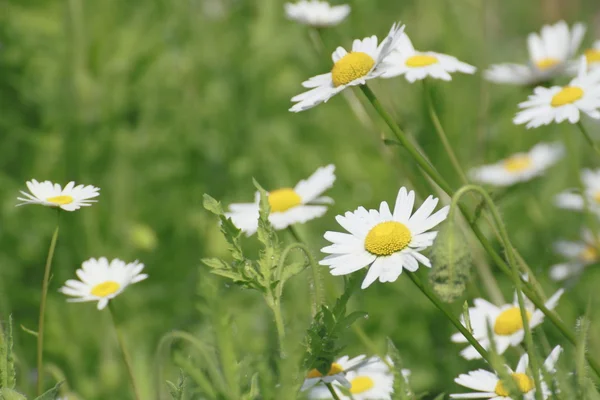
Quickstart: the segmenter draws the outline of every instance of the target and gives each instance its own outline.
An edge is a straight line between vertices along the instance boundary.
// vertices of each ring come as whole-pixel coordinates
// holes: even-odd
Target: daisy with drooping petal
[[[508,186],[516,183],[530,180],[541,175],[549,168],[564,156],[564,146],[559,143],[540,143],[527,152],[515,154],[494,164],[478,167],[471,170],[470,174],[473,180],[480,182],[497,186]]]
[[[379,44],[376,36],[367,37],[362,40],[354,40],[351,52],[347,52],[344,48],[339,47],[333,52],[332,57],[334,64],[331,72],[315,76],[302,83],[303,87],[311,89],[292,98],[291,101],[297,103],[288,110],[294,112],[302,112],[326,101],[349,86],[363,85],[368,80],[381,76],[385,71],[382,62],[391,52],[403,33],[404,25],[398,24],[393,25],[387,37]]]
[[[390,369],[388,365],[393,365],[392,360],[387,356],[387,363],[378,357],[372,357],[364,364],[350,371],[345,375],[350,385],[345,387],[335,381],[332,386],[340,400],[390,400],[393,392],[394,374]],[[332,395],[325,386],[321,385],[314,387],[309,394],[309,399],[331,399]],[[401,371],[406,380],[410,374],[410,370],[405,369]]]
[[[558,281],[565,280],[582,272],[585,267],[600,261],[600,253],[599,255],[600,244],[591,231],[585,229],[582,233],[582,240],[578,242],[566,241],[559,241],[555,243],[554,248],[557,253],[567,258],[566,262],[554,265],[550,268],[550,276],[553,280]]]
[[[432,52],[420,52],[415,50],[408,36],[403,34],[393,52],[385,59],[384,64],[389,67],[382,75],[383,78],[390,78],[402,75],[411,83],[424,79],[428,76],[438,79],[448,81],[452,80],[451,73],[459,72],[472,74],[476,71],[475,67],[460,61],[455,57],[444,54]]]
[[[469,308],[469,314],[474,337],[486,351],[490,346],[490,339],[488,335],[488,323],[492,330],[492,335],[497,353],[502,355],[509,346],[518,346],[524,339],[524,330],[522,318],[516,294],[512,303],[498,307],[481,298],[474,299],[475,307]],[[544,319],[543,311],[535,309],[529,299],[525,298],[529,327],[532,329],[541,324]],[[473,346],[469,346],[459,353],[466,359],[477,359],[482,357]],[[549,298],[545,305],[550,310],[554,309],[564,290],[560,289],[553,296]],[[451,340],[456,343],[468,343],[467,339],[460,333],[452,335]],[[464,317],[461,317],[461,322],[464,326]]]
[[[517,400],[511,397],[505,382],[503,382],[498,374],[486,370],[480,369],[459,376],[454,382],[477,392],[471,393],[451,394],[449,398],[456,399],[480,399],[503,400]],[[529,363],[528,354],[524,354],[519,361],[517,367],[514,371],[507,366],[508,372],[514,381],[522,396],[519,396],[518,400],[535,400],[535,393],[536,391],[534,379],[528,375],[528,369]],[[556,346],[544,362],[543,367],[548,375],[553,375],[556,370],[555,366],[562,351],[562,346]],[[540,369],[539,374],[541,380],[542,396],[544,400],[549,398],[552,394],[548,384],[544,380],[544,374]]]
[[[76,298],[66,300],[72,302],[80,302],[97,301],[99,310],[105,308],[109,301],[117,296],[121,293],[130,285],[146,279],[149,275],[141,273],[145,265],[136,261],[130,263],[126,263],[118,259],[114,259],[109,262],[106,258],[102,257],[98,259],[92,258],[82,263],[82,268],[77,270],[76,273],[80,280],[69,279],[59,291],[66,295],[71,296]]]
[[[402,272],[403,268],[413,272],[417,270],[420,263],[431,268],[430,260],[420,252],[433,244],[437,231],[429,231],[447,218],[449,210],[447,206],[432,214],[439,200],[430,195],[416,212],[412,213],[416,194],[402,186],[398,194],[393,215],[386,201],[381,203],[379,210],[367,210],[362,207],[353,212],[347,212],[336,217],[337,222],[350,233],[326,232],[324,237],[333,244],[320,250],[330,255],[320,261],[321,265],[329,266],[332,275],[344,275],[352,273],[370,265],[370,267],[361,287],[365,289],[377,279],[381,282],[394,282]]]
[[[561,208],[581,211],[587,208],[592,211],[600,215],[600,169],[592,170],[584,169],[581,173],[581,179],[584,189],[584,196],[572,189],[559,193],[555,198],[555,204]]]
[[[267,192],[268,199],[271,210],[269,220],[275,229],[280,230],[297,223],[303,223],[323,215],[327,210],[327,204],[331,204],[334,200],[320,195],[333,186],[335,179],[335,165],[329,165],[320,168],[306,180],[302,180],[293,188],[283,188]],[[260,195],[257,191],[254,203],[231,204],[226,216],[232,219],[234,224],[249,236],[255,233],[258,227]]]
[[[366,355],[360,355],[351,359],[349,356],[344,356],[333,362],[327,375],[324,376],[316,369],[309,371],[300,390],[304,391],[311,388],[320,383],[330,383],[337,382],[346,387],[352,386],[346,377],[347,373],[369,362],[366,358]]]
[[[343,21],[347,17],[350,12],[350,6],[346,4],[342,5],[334,6],[325,1],[313,0],[302,0],[295,3],[287,3],[284,5],[287,18],[309,26],[318,27],[328,27],[336,25]]]
[[[528,129],[550,124],[554,122],[559,123],[568,120],[572,125],[580,121],[580,114],[584,113],[595,119],[600,119],[600,70],[594,71],[588,73],[585,58],[582,57],[579,67],[579,74],[565,87],[555,86],[548,88],[539,86],[534,89],[534,94],[530,95],[527,101],[520,103],[519,108],[523,110],[518,112],[513,121],[516,125],[525,124]]]
[[[528,36],[528,45],[530,60],[530,64],[526,65],[514,64],[506,64],[492,65],[485,73],[486,79],[496,83],[523,85],[533,85],[548,81],[559,75],[564,74],[570,60],[576,53],[579,48],[585,32],[585,25],[576,23],[571,30],[563,20],[553,25],[543,26],[540,34],[533,33]]]
[[[39,182],[35,179],[25,182],[30,192],[20,191],[25,197],[16,198],[21,201],[17,206],[29,204],[37,204],[45,206],[59,208],[66,211],[74,211],[79,209],[80,207],[89,206],[96,202],[93,198],[99,196],[99,188],[89,185],[79,185],[75,186],[75,182],[71,181],[63,188],[58,184],[49,181]]]

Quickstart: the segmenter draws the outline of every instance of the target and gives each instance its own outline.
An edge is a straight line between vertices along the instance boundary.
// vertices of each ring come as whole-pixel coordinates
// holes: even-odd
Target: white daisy
[[[342,386],[348,387],[352,386],[346,377],[347,373],[368,363],[370,361],[366,359],[366,355],[360,355],[351,359],[348,356],[344,356],[333,362],[327,375],[324,376],[316,369],[309,371],[305,379],[301,388],[301,392],[309,389],[322,382],[327,383],[339,382]]]
[[[381,282],[394,282],[402,272],[403,268],[413,272],[418,269],[419,263],[431,268],[430,260],[419,252],[432,245],[437,233],[428,231],[446,219],[449,209],[447,205],[432,215],[439,199],[429,196],[418,210],[412,214],[415,197],[414,191],[408,192],[403,186],[398,193],[393,215],[386,201],[381,203],[379,210],[367,210],[362,207],[353,212],[346,212],[344,216],[339,215],[335,218],[343,228],[351,234],[327,231],[323,237],[333,244],[320,250],[330,255],[320,261],[321,265],[329,266],[332,275],[346,275],[371,265],[361,287],[365,289],[377,279]]]
[[[485,77],[491,82],[521,85],[533,85],[548,81],[555,77],[564,73],[569,64],[569,60],[574,56],[579,48],[585,32],[585,26],[579,23],[575,24],[571,30],[563,20],[553,25],[543,26],[540,34],[533,33],[528,36],[528,45],[530,60],[529,65],[509,64],[492,65],[485,73]]]
[[[335,180],[334,165],[329,165],[320,168],[306,180],[302,180],[293,188],[284,188],[271,191],[267,193],[271,212],[269,216],[269,220],[275,229],[280,230],[297,223],[303,223],[323,215],[327,210],[326,204],[330,204],[334,201],[328,197],[320,196],[323,192],[332,187]],[[255,233],[258,226],[260,195],[257,191],[254,203],[248,203],[230,204],[227,216],[232,219],[234,224],[249,236]]]
[[[540,87],[536,87],[533,94],[529,96],[528,100],[519,104],[522,111],[518,112],[513,121],[517,125],[526,123],[527,128],[533,128],[549,124],[553,122],[560,123],[567,120],[572,124],[579,122],[581,111],[592,118],[600,119],[600,70],[592,71],[588,73],[585,58],[581,58],[578,76],[573,79],[567,86]]]
[[[564,146],[559,143],[539,143],[527,152],[514,154],[509,157],[494,164],[486,165],[472,169],[470,173],[473,180],[480,182],[497,186],[508,186],[516,183],[530,180],[541,175],[549,168],[564,156]]]
[[[296,3],[286,3],[284,6],[286,15],[288,19],[293,20],[306,25],[317,27],[328,27],[336,25],[343,21],[350,14],[350,6],[345,4],[344,5],[334,6],[325,1],[313,0],[301,0]]]
[[[498,307],[481,298],[474,299],[475,307],[469,308],[469,315],[474,338],[487,350],[490,346],[490,339],[488,335],[488,323],[492,330],[492,335],[497,353],[502,355],[509,346],[517,346],[524,340],[524,331],[521,314],[516,294],[512,303]],[[544,319],[543,311],[535,309],[529,299],[525,298],[529,327],[532,329],[541,324]],[[473,346],[469,346],[459,353],[466,359],[477,359],[482,357]],[[554,309],[564,290],[560,288],[544,305],[549,309]],[[467,339],[460,332],[452,335],[451,340],[456,343],[468,343]],[[464,326],[464,317],[461,317],[461,321]]]
[[[587,207],[592,211],[600,215],[600,169],[594,170],[585,169],[581,173],[581,178],[584,189],[584,195],[577,193],[573,188],[560,193],[555,197],[555,204],[561,208],[581,211]]]
[[[450,73],[459,72],[472,74],[476,71],[475,67],[460,61],[455,57],[444,54],[432,52],[420,52],[415,50],[408,36],[403,34],[396,47],[392,53],[385,59],[384,64],[389,66],[382,75],[383,78],[390,78],[402,75],[411,83],[424,79],[428,76],[438,79],[449,81],[452,79]]]
[[[59,208],[66,211],[77,211],[80,207],[89,206],[98,200],[91,200],[99,195],[99,188],[90,185],[86,186],[82,185],[75,186],[75,182],[71,181],[63,188],[59,184],[48,181],[40,182],[35,179],[25,182],[30,192],[20,191],[25,197],[16,198],[21,201],[17,206],[29,204],[39,204],[45,206]]]
[[[334,382],[332,385],[336,393],[341,400],[390,400],[393,392],[394,374],[390,369],[388,365],[393,365],[392,360],[387,356],[387,364],[378,357],[372,357],[364,364],[350,371],[345,375],[350,385],[345,387],[338,382]],[[325,386],[320,385],[314,387],[310,392],[308,397],[311,399],[331,399],[332,395]],[[410,370],[405,369],[401,371],[406,380],[410,374]]]
[[[509,393],[505,383],[501,381],[500,376],[487,370],[479,369],[466,374],[462,374],[454,381],[460,385],[475,390],[475,393],[450,394],[450,398],[455,399],[475,398],[496,400],[513,400]],[[517,367],[514,371],[507,366],[508,372],[516,384],[522,394],[518,400],[534,400],[536,390],[533,378],[529,376],[527,371],[529,363],[528,355],[524,354],[519,361]],[[545,361],[542,367],[551,375],[556,372],[555,365],[563,349],[561,346],[556,346]],[[544,400],[550,397],[552,393],[544,379],[544,374],[540,369],[539,376],[542,381],[541,383]]]
[[[584,52],[588,66],[589,69],[595,69],[600,68],[600,40],[599,40],[594,43],[592,47],[588,49]]]
[[[569,278],[578,274],[587,266],[596,263],[600,261],[600,255],[598,251],[600,245],[589,230],[582,231],[582,240],[578,242],[566,241],[557,241],[554,246],[556,252],[566,258],[566,262],[554,265],[550,268],[550,275],[553,280],[560,281]]]
[[[147,278],[148,274],[140,274],[145,266],[137,261],[128,264],[116,258],[109,262],[105,257],[97,259],[92,258],[82,263],[82,268],[77,270],[76,273],[80,280],[67,280],[64,286],[58,290],[66,295],[75,297],[76,298],[66,300],[72,302],[79,302],[98,301],[97,309],[101,310],[106,307],[109,301],[117,296],[122,292],[130,285],[141,281]]]
[[[291,102],[297,102],[289,110],[293,112],[304,111],[329,100],[329,99],[349,86],[363,85],[369,80],[380,76],[386,71],[382,63],[394,48],[404,31],[404,25],[398,24],[393,25],[387,37],[377,46],[378,41],[376,36],[367,37],[362,40],[354,40],[351,52],[347,52],[344,48],[339,47],[333,52],[332,57],[334,64],[331,72],[315,76],[302,83],[303,87],[311,89],[292,98]]]

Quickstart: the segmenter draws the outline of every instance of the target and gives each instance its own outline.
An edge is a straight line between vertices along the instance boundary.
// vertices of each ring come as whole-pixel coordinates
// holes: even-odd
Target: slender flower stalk
[[[125,345],[125,342],[121,331],[116,321],[114,307],[111,302],[108,305],[109,312],[111,319],[117,338],[124,362],[129,375],[130,381],[134,394],[136,400],[142,400],[139,390],[137,386],[134,374],[132,361],[130,356]]]
[[[331,383],[327,383],[326,386],[328,389],[334,400],[340,400],[340,399],[333,387]]]
[[[580,120],[577,124],[577,125],[585,138],[590,145],[599,156],[600,154],[600,146],[593,140]]]
[[[56,246],[59,231],[60,209],[57,209],[57,223],[52,237],[50,246],[47,257],[44,274],[40,304],[37,341],[37,395],[40,396],[43,391],[44,376],[43,359],[44,331],[45,333],[45,313],[47,296],[52,262]]]

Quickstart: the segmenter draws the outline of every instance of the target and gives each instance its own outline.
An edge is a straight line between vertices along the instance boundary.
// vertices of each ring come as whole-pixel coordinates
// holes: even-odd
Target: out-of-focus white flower
[[[567,241],[559,241],[554,244],[555,251],[567,259],[565,262],[558,264],[552,266],[550,270],[550,276],[553,280],[558,281],[564,280],[581,273],[586,266],[596,263],[600,260],[600,255],[598,250],[600,247],[600,243],[588,229],[582,232],[582,240],[577,242]]]
[[[349,14],[351,10],[350,6],[346,4],[334,6],[325,1],[313,0],[302,0],[295,3],[286,3],[284,6],[286,15],[288,19],[293,20],[306,25],[317,27],[328,27],[336,25],[343,21]]]

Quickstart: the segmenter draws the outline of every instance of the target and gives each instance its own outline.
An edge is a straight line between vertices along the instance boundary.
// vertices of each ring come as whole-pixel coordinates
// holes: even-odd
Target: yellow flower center
[[[600,49],[589,49],[585,51],[585,54],[588,64],[595,63],[600,63]]]
[[[523,328],[523,323],[519,307],[512,307],[502,312],[496,319],[494,326],[494,332],[499,335],[511,335],[517,332]],[[527,310],[527,320],[529,321],[531,318],[531,313]]]
[[[288,210],[301,204],[302,200],[300,196],[291,188],[284,188],[269,192],[268,199],[271,210],[271,212],[283,212]]]
[[[351,384],[350,391],[351,394],[359,394],[367,391],[374,387],[375,385],[374,381],[370,377],[366,376],[360,376],[351,380]]]
[[[344,371],[343,367],[340,364],[333,362],[327,376],[330,376],[338,374]],[[316,369],[311,369],[307,375],[307,378],[316,378],[323,377],[323,375]]]
[[[600,203],[600,191],[594,193],[593,198],[596,203]]]
[[[537,62],[536,65],[538,69],[543,70],[549,69],[555,66],[560,63],[560,60],[553,58],[546,58]]]
[[[553,107],[557,107],[573,103],[578,100],[582,98],[585,92],[580,88],[575,86],[565,86],[560,92],[556,94],[552,97],[551,104]]]
[[[333,84],[337,87],[348,84],[353,81],[367,75],[371,70],[375,64],[375,60],[370,56],[363,52],[350,52],[335,63],[331,71]]]
[[[378,224],[370,230],[365,239],[364,245],[366,250],[375,255],[380,256],[387,256],[399,251],[408,246],[412,238],[410,230],[402,223],[394,221],[386,221]]]
[[[120,288],[120,286],[117,282],[111,281],[107,281],[97,285],[92,288],[91,293],[93,296],[102,297],[106,297],[117,292]]]
[[[427,55],[416,55],[407,59],[405,63],[407,67],[422,67],[431,65],[439,62],[437,58],[433,56]]]
[[[521,172],[530,168],[532,164],[531,158],[527,155],[517,155],[504,160],[504,167],[507,171],[512,173]]]
[[[596,261],[598,258],[598,252],[596,248],[591,245],[587,245],[584,250],[580,253],[579,258],[584,262],[590,263]]]
[[[511,376],[521,393],[527,393],[535,388],[534,381],[529,377],[525,374],[521,373],[512,373]],[[503,382],[499,380],[495,387],[495,393],[500,396],[509,396],[510,394],[506,387],[504,386]]]
[[[58,195],[60,196],[51,197],[47,198],[46,201],[53,204],[60,206],[61,205],[66,205],[72,203],[74,199],[70,196],[66,195]]]

